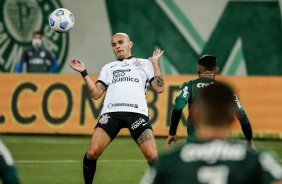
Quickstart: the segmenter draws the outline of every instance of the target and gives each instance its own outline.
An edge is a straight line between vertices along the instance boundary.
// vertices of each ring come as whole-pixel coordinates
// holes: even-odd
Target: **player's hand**
[[[247,149],[248,149],[252,150],[257,151],[255,145],[254,146],[254,141],[252,140],[248,141],[250,140],[247,140]]]
[[[150,56],[148,60],[152,62],[152,64],[158,64],[158,61],[161,56],[162,55],[164,51],[162,51],[158,49],[153,52],[153,56],[151,58]]]
[[[169,135],[166,142],[166,149],[169,150],[170,150],[171,147],[171,143],[174,142],[174,148],[177,144],[177,139],[178,139],[176,135],[170,136],[172,135]]]
[[[69,63],[71,68],[79,72],[81,72],[85,70],[85,66],[83,62],[80,60],[75,59],[71,59]]]

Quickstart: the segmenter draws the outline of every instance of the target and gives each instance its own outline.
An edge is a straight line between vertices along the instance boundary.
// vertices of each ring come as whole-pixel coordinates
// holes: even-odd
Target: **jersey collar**
[[[122,60],[134,58],[134,56],[129,56],[128,58],[122,59],[117,59],[120,61],[124,61]]]

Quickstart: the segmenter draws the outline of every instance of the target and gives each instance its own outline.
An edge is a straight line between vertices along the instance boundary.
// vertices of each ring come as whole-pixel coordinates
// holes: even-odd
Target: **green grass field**
[[[82,160],[90,140],[90,136],[47,136],[7,135],[2,135],[1,138],[9,148],[14,158],[17,169],[19,173],[22,184],[83,184],[82,167]],[[132,139],[128,137],[117,137],[109,146],[99,159],[95,179],[95,183],[107,184],[111,183],[120,184],[128,184],[137,183],[143,174],[145,169],[147,168],[147,164],[138,147]],[[282,163],[282,150],[281,141],[255,141],[256,145],[258,149],[265,149],[265,148],[273,150],[277,153],[280,163]],[[157,138],[158,149],[161,152],[165,150],[165,138]],[[179,141],[179,145],[184,144],[186,139],[182,138]]]

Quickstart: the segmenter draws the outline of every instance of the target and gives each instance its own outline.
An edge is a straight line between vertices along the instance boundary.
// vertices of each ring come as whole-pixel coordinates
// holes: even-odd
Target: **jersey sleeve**
[[[184,82],[180,87],[177,95],[176,100],[179,99],[184,99],[187,103],[191,95],[191,81],[188,82]]]
[[[97,80],[96,83],[98,82],[102,84],[107,90],[109,83],[108,78],[107,65],[103,67],[100,72]]]
[[[170,122],[169,135],[176,135],[178,125],[181,118],[183,108],[184,108],[187,103],[191,93],[189,91],[191,87],[190,82],[184,82],[180,87],[178,94],[175,100],[175,103],[172,110]]]
[[[235,93],[234,95],[234,104],[236,107],[237,111],[236,115],[238,120],[239,120],[241,127],[246,139],[249,140],[251,140],[253,137],[252,133],[252,129],[251,124],[247,115],[237,95]]]
[[[148,60],[144,60],[146,61],[147,68],[146,66],[147,70],[146,68],[146,73],[147,81],[148,79],[150,86],[151,84],[151,83],[154,79],[154,72],[152,63]]]
[[[258,176],[260,177],[259,180],[260,180],[262,184],[267,184],[271,183],[275,181],[279,181],[282,182],[282,170],[281,166],[278,162],[277,160],[272,153],[268,152],[261,152],[258,157],[258,161],[260,166],[260,172]]]

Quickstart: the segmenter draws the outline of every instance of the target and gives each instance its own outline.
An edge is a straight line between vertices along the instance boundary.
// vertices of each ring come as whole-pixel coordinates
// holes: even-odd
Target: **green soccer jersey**
[[[198,91],[207,86],[211,84],[216,82],[216,80],[209,78],[203,77],[195,79],[185,82],[181,85],[176,98],[175,103],[175,104],[172,111],[170,128],[169,133],[171,135],[175,135],[178,124],[181,117],[181,114],[183,109],[188,102],[188,111],[190,111],[190,109],[194,102],[197,95]],[[238,112],[236,115],[241,125],[242,129],[243,132],[247,140],[251,140],[252,138],[252,130],[249,119],[248,118],[241,103],[238,98],[236,94],[234,94],[234,105],[235,105]],[[196,140],[195,133],[195,126],[190,116],[188,116],[187,121],[187,127],[188,137],[187,142],[193,142]]]
[[[222,140],[214,140],[207,142],[202,142],[187,144],[186,145],[169,152],[163,154],[152,168],[146,172],[140,183],[143,184],[182,184],[186,183],[193,184],[268,184],[274,181],[282,179],[282,168],[270,152],[256,152],[247,150],[245,146],[240,144]]]
[[[15,170],[13,159],[9,151],[1,140],[0,141],[0,182],[2,179],[3,183],[4,184],[18,184],[20,183],[19,180],[16,169]]]

